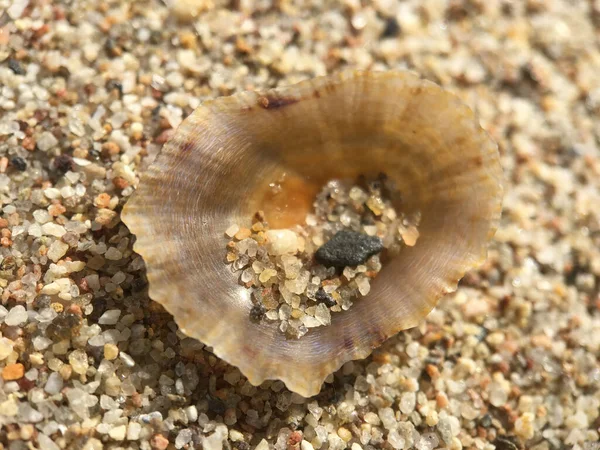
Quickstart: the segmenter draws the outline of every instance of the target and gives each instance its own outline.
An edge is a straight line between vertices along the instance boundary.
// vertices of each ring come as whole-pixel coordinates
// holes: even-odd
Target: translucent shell
[[[137,190],[123,210],[123,220],[136,236],[135,250],[146,260],[150,297],[164,306],[174,317],[182,332],[212,347],[216,355],[239,368],[254,385],[268,379],[281,379],[289,389],[307,397],[318,393],[325,378],[349,360],[364,358],[396,332],[418,325],[445,293],[454,291],[461,276],[485,260],[487,244],[495,232],[501,212],[502,174],[496,145],[481,128],[472,111],[455,96],[409,72],[348,72],[262,93],[246,92],[206,102],[185,120],[144,175]],[[332,326],[315,328],[300,340],[286,339],[273,322],[252,323],[248,317],[252,305],[248,290],[238,285],[237,277],[225,263],[225,231],[232,223],[249,226],[256,210],[263,210],[272,228],[283,227],[303,221],[312,204],[314,195],[328,179],[374,175],[383,171],[395,181],[403,196],[402,212],[422,212],[418,241],[384,266],[367,297],[355,303],[349,311],[333,315]],[[274,196],[269,185],[283,178],[282,193]]]

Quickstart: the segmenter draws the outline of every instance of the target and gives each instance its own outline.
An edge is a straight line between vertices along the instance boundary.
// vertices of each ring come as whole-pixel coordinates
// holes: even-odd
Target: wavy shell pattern
[[[502,176],[497,147],[478,123],[472,111],[455,96],[409,72],[348,72],[262,93],[246,92],[206,102],[185,120],[141,180],[139,188],[124,208],[123,220],[137,237],[135,249],[146,261],[151,298],[162,304],[173,316],[184,333],[212,347],[215,354],[239,368],[254,385],[268,379],[281,379],[289,389],[307,397],[318,393],[325,378],[346,361],[363,358],[396,332],[415,326],[431,311],[442,294],[454,291],[461,276],[485,260],[487,244],[495,232],[501,212]],[[274,323],[252,323],[247,318],[252,305],[247,290],[237,284],[237,278],[224,263],[224,232],[231,224],[250,225],[253,213],[262,208],[273,229],[305,219],[315,194],[327,180],[373,174],[383,171],[394,180],[403,195],[402,212],[421,211],[420,237],[415,247],[407,247],[383,268],[366,299],[358,300],[349,311],[334,315],[331,326],[313,329],[300,340],[286,340]],[[269,198],[269,184],[288,174],[281,203]]]

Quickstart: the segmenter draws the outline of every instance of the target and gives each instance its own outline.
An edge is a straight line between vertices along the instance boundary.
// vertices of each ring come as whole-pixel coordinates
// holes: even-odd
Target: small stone
[[[520,448],[518,444],[518,439],[512,436],[500,436],[494,440],[493,444],[496,450],[519,450]]]
[[[71,366],[74,372],[81,375],[85,374],[87,370],[89,365],[88,361],[88,357],[84,350],[78,349],[70,353],[68,359]]]
[[[41,291],[42,294],[51,295],[56,295],[60,293],[61,292],[61,288],[60,284],[56,282],[52,282],[47,285],[44,286]]]
[[[253,280],[254,278],[254,271],[250,268],[246,268],[242,273],[240,277],[241,282],[243,283],[247,283]]]
[[[2,369],[2,377],[5,381],[9,381],[21,379],[24,374],[24,368],[23,364],[19,363],[12,363],[14,364],[9,364]]]
[[[17,156],[15,157],[14,157],[10,160],[11,164],[16,170],[21,171],[25,171],[27,168],[27,164],[25,160],[22,158]]]
[[[282,230],[268,230],[266,233],[268,244],[269,253],[276,256],[287,254],[293,254],[297,252],[298,248],[298,237],[294,231],[284,229]]]
[[[108,310],[103,313],[98,320],[98,323],[102,325],[113,325],[117,324],[118,321],[121,314],[121,311],[117,309],[112,309],[114,310]]]
[[[417,240],[419,237],[419,232],[415,226],[411,226],[407,227],[400,230],[400,233],[404,242],[407,246],[413,246],[416,244]]]
[[[118,249],[114,247],[109,247],[104,256],[108,260],[115,261],[119,260],[123,257],[122,253]]]
[[[52,166],[58,173],[63,174],[69,171],[73,168],[73,160],[71,156],[67,154],[60,154],[53,160]]]
[[[128,367],[133,367],[135,366],[135,362],[131,356],[124,352],[120,352],[119,357],[122,362]]]
[[[264,284],[265,283],[273,277],[277,275],[277,271],[272,269],[266,269],[260,274],[259,279],[259,281]]]
[[[314,446],[309,442],[305,440],[302,440],[300,444],[300,449],[303,450],[314,450]]]
[[[54,443],[54,441],[49,437],[44,434],[40,433],[37,436],[38,441],[40,450],[41,449],[48,450],[60,450],[60,447]]]
[[[52,220],[52,216],[46,210],[42,209],[38,209],[33,212],[33,216],[37,223],[42,224],[46,223]]]
[[[49,249],[47,255],[53,262],[58,262],[67,252],[69,248],[68,244],[65,243],[59,240],[56,240],[51,244]]]
[[[7,358],[12,352],[14,343],[9,339],[5,337],[1,337],[0,340],[0,361],[1,361]]]
[[[234,224],[230,226],[225,232],[226,235],[231,238],[235,236],[238,232],[240,229],[240,227],[238,225]]]
[[[341,439],[337,434],[331,433],[330,433],[327,438],[329,445],[328,449],[331,450],[342,450],[346,448],[346,442]]]
[[[269,450],[270,448],[268,443],[266,439],[262,439],[258,444],[255,449],[256,450]]]
[[[171,10],[175,17],[181,22],[190,22],[196,19],[200,13],[213,7],[213,4],[211,0],[174,0],[169,3]]]
[[[584,411],[580,410],[566,418],[565,423],[568,429],[586,429],[589,425],[589,421],[587,416]]]
[[[316,308],[315,311],[315,318],[323,325],[329,325],[331,322],[331,314],[329,310],[323,303],[319,303]]]
[[[241,374],[239,370],[235,369],[225,373],[222,378],[227,382],[232,385],[236,385],[240,380],[241,378]]]
[[[416,396],[414,392],[405,392],[401,395],[400,404],[400,409],[402,413],[406,414],[410,414],[414,409],[416,405]]]
[[[58,140],[56,138],[51,132],[45,131],[40,136],[37,141],[37,145],[38,149],[45,152],[56,146],[58,144]]]
[[[224,440],[228,437],[228,433],[226,425],[217,425],[215,431],[210,435],[202,439],[202,450],[222,450]]]
[[[347,442],[351,440],[352,438],[352,434],[348,429],[344,427],[340,427],[337,431],[338,436],[344,441]]]
[[[382,408],[378,410],[378,415],[386,429],[391,430],[397,428],[398,424],[394,412],[392,408],[386,407],[387,408]]]
[[[155,450],[165,450],[169,444],[169,442],[167,438],[166,438],[161,434],[156,434],[151,438],[150,442],[151,448]]]
[[[295,256],[289,255],[283,255],[281,258],[283,264],[283,268],[287,279],[296,279],[300,273],[302,266],[302,261]]]
[[[94,205],[102,209],[107,208],[109,207],[111,198],[109,194],[105,193],[100,193],[95,197],[94,201]]]
[[[335,267],[356,266],[365,262],[371,256],[383,250],[383,244],[380,238],[352,231],[343,230],[337,232],[329,241],[318,249],[314,256],[318,262],[328,267],[334,266]]]
[[[330,294],[326,293],[322,287],[320,287],[315,294],[315,299],[320,302],[321,302],[326,305],[325,306],[329,307],[333,307],[337,304],[336,302]]]
[[[385,207],[383,200],[379,197],[372,196],[367,200],[366,205],[376,216],[381,216]]]
[[[115,440],[120,441],[124,440],[126,435],[126,425],[120,425],[111,429],[108,434],[111,438]]]
[[[99,224],[109,229],[114,227],[120,221],[119,216],[117,212],[106,208],[100,208],[96,214],[95,221]]]
[[[19,404],[18,412],[18,416],[20,421],[28,423],[37,423],[43,421],[44,417],[40,412],[33,408],[28,402],[23,402]]]
[[[400,34],[401,30],[397,20],[395,17],[391,17],[386,20],[384,29],[381,35],[381,39],[391,38],[395,38]]]
[[[82,450],[103,450],[103,443],[99,440],[95,438],[89,437],[86,441],[85,445],[83,446]]]
[[[137,422],[129,422],[127,428],[126,439],[130,441],[134,441],[139,439],[140,437],[141,432],[142,428],[141,424]]]
[[[250,319],[253,321],[257,322],[261,320],[264,316],[266,312],[266,308],[261,304],[256,304],[251,308],[250,313]]]
[[[285,286],[291,293],[299,295],[303,294],[308,284],[310,277],[310,273],[305,270],[298,275],[295,279],[289,279],[285,281]]]
[[[405,447],[406,442],[404,438],[399,434],[397,430],[394,429],[394,430],[389,431],[387,440],[392,447],[397,450],[404,449]]]
[[[301,316],[301,320],[305,327],[309,328],[313,328],[318,327],[322,325],[320,321],[316,319],[316,318],[306,314],[307,315]]]
[[[18,60],[9,57],[8,62],[8,66],[11,71],[16,75],[24,75],[27,73],[26,72],[21,65]],[[10,7],[9,10],[10,12]]]
[[[496,407],[501,407],[507,402],[508,398],[508,394],[501,384],[497,382],[491,382],[489,389],[489,399],[491,404]]]
[[[359,292],[362,296],[366,296],[370,291],[371,287],[370,288],[370,283],[368,278],[363,276],[360,276],[356,278],[356,284],[358,288]]]
[[[415,445],[416,450],[432,450],[438,447],[439,443],[439,439],[435,433],[426,433],[421,436]]]
[[[60,238],[66,234],[66,231],[64,227],[59,225],[52,222],[47,222],[49,223],[44,223],[41,228],[44,235],[54,236],[55,237]]]
[[[7,326],[19,326],[26,322],[28,318],[27,311],[23,305],[17,305],[10,309],[4,321]]]
[[[198,411],[196,406],[195,405],[191,405],[186,408],[185,407],[185,412],[190,422],[195,422],[198,418]]]
[[[116,345],[109,343],[108,343],[104,345],[104,358],[110,361],[116,359],[119,353],[119,349]]]
[[[235,238],[240,241],[244,239],[249,238],[251,235],[251,230],[247,228],[240,228],[235,234]]]
[[[18,411],[18,405],[13,398],[9,397],[7,400],[0,402],[0,415],[7,417],[12,417],[17,415]]]
[[[175,440],[175,448],[180,449],[190,442],[192,439],[192,430],[188,429],[182,429],[178,434]]]
[[[525,413],[516,420],[514,428],[515,434],[525,440],[533,438],[535,430],[534,427],[534,415],[531,413]]]
[[[377,426],[381,424],[381,421],[378,415],[372,412],[368,412],[364,415],[364,419],[366,423]]]

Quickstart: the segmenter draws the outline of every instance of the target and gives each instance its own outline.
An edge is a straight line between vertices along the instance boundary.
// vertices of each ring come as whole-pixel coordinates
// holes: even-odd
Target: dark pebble
[[[94,323],[98,321],[99,318],[108,308],[106,299],[102,297],[97,297],[92,300],[92,306],[93,308],[91,313],[87,316],[88,320]]]
[[[8,62],[8,67],[12,70],[14,74],[19,75],[25,75],[26,73],[25,69],[24,69],[18,61],[14,59],[9,59]]]
[[[323,288],[319,288],[316,293],[315,296],[316,300],[323,303],[328,307],[332,307],[336,305],[336,302],[331,295],[325,292]]]
[[[32,388],[36,386],[36,382],[28,379],[27,377],[22,377],[21,379],[17,380],[17,385],[18,383],[21,392],[27,392],[31,390]]]
[[[157,45],[163,42],[164,42],[163,32],[161,31],[156,30],[151,32],[150,36],[149,41],[152,44]]]
[[[250,313],[250,319],[253,321],[259,321],[262,319],[266,312],[266,308],[261,304],[256,304],[251,308]]]
[[[132,292],[140,292],[144,290],[146,288],[147,284],[147,280],[145,276],[140,276],[136,278],[131,282],[131,288]]]
[[[353,267],[364,263],[369,257],[382,251],[383,249],[383,244],[380,238],[375,236],[370,236],[358,232],[343,230],[338,232],[325,244],[319,248],[315,254],[316,260],[327,267],[335,266],[340,268],[348,266]]]
[[[35,306],[40,309],[46,308],[49,307],[52,302],[52,298],[50,296],[42,294],[43,295],[38,295],[35,299]]]
[[[56,74],[56,75],[65,79],[65,80],[69,80],[71,74],[69,70],[66,66],[63,66],[61,65],[58,70]]]
[[[56,157],[53,162],[53,168],[58,172],[63,174],[72,169],[73,163],[71,156],[63,154]]]
[[[60,313],[46,329],[46,336],[51,339],[57,341],[66,339],[78,335],[81,324],[81,319],[78,315],[67,312],[65,313]]]
[[[152,110],[151,114],[153,119],[157,119],[160,118],[161,105],[159,105],[152,109]]]
[[[111,57],[118,56],[118,49],[119,47],[117,43],[114,39],[109,37],[105,42],[104,46],[105,50]]]
[[[480,420],[479,422],[481,426],[485,428],[489,428],[491,426],[492,422],[492,417],[489,415],[491,414],[485,414]]]
[[[388,19],[387,19],[385,27],[382,33],[381,38],[390,38],[397,37],[400,33],[400,26],[397,21],[396,18],[392,17]]]
[[[89,149],[88,152],[89,157],[94,160],[99,160],[101,156],[101,152],[95,149]]]
[[[222,415],[224,414],[226,410],[226,406],[224,402],[220,399],[216,397],[209,395],[207,396],[208,400],[208,405],[209,411],[210,411],[218,415]]]
[[[17,157],[13,157],[10,161],[12,166],[16,169],[20,171],[25,171],[27,168],[27,164],[25,160],[23,158],[16,156]]]
[[[499,436],[493,443],[497,450],[521,450],[522,447],[519,444],[517,438],[510,436]]]
[[[121,96],[123,93],[123,89],[122,84],[114,80],[110,79],[106,84],[106,88],[109,92],[116,89],[119,93]]]

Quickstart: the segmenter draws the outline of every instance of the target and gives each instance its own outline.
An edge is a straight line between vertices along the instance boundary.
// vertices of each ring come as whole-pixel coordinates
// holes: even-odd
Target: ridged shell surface
[[[325,378],[349,360],[364,358],[389,337],[422,321],[443,294],[454,291],[461,276],[485,260],[487,244],[496,229],[501,210],[501,172],[497,147],[479,125],[472,111],[453,95],[409,72],[344,72],[336,76],[318,78],[289,87],[262,92],[244,92],[204,103],[183,122],[142,178],[139,187],[123,210],[123,220],[137,237],[135,249],[146,261],[150,296],[172,313],[182,332],[212,347],[215,354],[239,368],[254,385],[268,379],[281,379],[288,388],[304,396],[317,395]],[[249,225],[256,210],[264,210],[271,226],[286,226],[302,220],[311,207],[314,195],[327,180],[381,173],[393,179],[402,194],[401,212],[421,211],[420,236],[415,246],[406,248],[384,266],[367,297],[355,302],[349,311],[333,315],[331,326],[312,329],[302,339],[286,339],[273,322],[251,323],[248,316],[252,305],[248,290],[238,284],[238,278],[225,263],[225,231],[231,224]],[[278,198],[271,198],[269,184],[285,175],[287,182]]]

